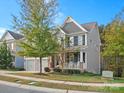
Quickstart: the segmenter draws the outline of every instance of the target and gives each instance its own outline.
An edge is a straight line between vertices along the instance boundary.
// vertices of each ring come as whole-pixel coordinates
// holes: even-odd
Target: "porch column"
[[[80,51],[80,62],[83,63],[83,51]]]
[[[80,68],[81,72],[85,71],[83,69],[83,51],[81,49],[80,54]]]

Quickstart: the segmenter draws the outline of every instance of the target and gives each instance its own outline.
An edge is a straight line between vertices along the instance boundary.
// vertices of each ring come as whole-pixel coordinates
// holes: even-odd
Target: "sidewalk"
[[[55,83],[63,84],[70,85],[83,86],[91,86],[104,87],[108,87],[106,86],[111,87],[124,87],[124,83],[84,83],[76,82],[62,81],[55,80],[43,79],[32,77],[21,76],[9,74],[7,73],[13,73],[9,71],[6,72],[5,70],[4,72],[0,71],[0,75],[2,76],[6,76],[11,77],[22,79],[36,81],[37,82],[41,81],[42,82]]]
[[[68,90],[68,92],[67,91],[67,90],[60,89],[56,89],[41,87],[32,86],[28,85],[24,85],[15,83],[11,83],[6,81],[0,81],[1,86],[2,85],[5,85],[17,88],[26,89],[30,90],[41,91],[43,93],[44,92],[45,93],[101,93],[99,92],[94,92],[82,91],[78,91]]]

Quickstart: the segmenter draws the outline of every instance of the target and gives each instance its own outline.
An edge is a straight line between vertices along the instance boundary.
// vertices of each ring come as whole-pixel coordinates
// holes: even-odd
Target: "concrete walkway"
[[[53,83],[57,84],[56,83],[70,85],[84,86],[91,86],[104,87],[108,87],[106,86],[113,87],[124,87],[124,83],[85,83],[75,82],[63,81],[53,80],[45,79],[30,77],[23,76],[8,74],[11,73],[16,73],[18,72],[8,71],[0,71],[0,75],[3,76],[14,77],[15,78],[29,80],[39,82],[39,81],[44,82]]]
[[[73,91],[73,90],[53,89],[54,88],[36,87],[36,86],[30,86],[30,85],[22,85],[23,84],[11,83],[11,82],[7,82],[7,81],[0,81],[0,85],[2,85],[2,86],[8,86],[4,88],[8,88],[10,86],[10,87],[13,87],[16,90],[15,93],[18,93],[18,87],[19,89],[26,89],[27,90],[37,91],[37,92],[28,92],[28,93],[37,93],[38,92],[38,93],[100,93],[100,92],[88,92],[88,91]],[[0,93],[3,91],[1,90]],[[11,91],[9,93],[11,93]],[[38,91],[39,91],[39,92]],[[5,93],[5,92],[4,92]],[[20,93],[20,92],[19,92]]]

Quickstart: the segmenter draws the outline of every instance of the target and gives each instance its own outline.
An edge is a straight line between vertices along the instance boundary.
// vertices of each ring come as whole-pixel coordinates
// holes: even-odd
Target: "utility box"
[[[109,78],[113,78],[113,72],[111,71],[102,71],[102,76],[105,77]]]

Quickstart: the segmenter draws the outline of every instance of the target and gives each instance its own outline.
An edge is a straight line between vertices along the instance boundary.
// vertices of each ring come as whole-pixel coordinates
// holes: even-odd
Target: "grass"
[[[105,83],[109,81],[110,81],[112,80],[108,78],[104,78],[98,75],[93,74],[89,73],[85,73],[78,75],[65,75],[56,73],[46,74],[39,75],[38,73],[13,73],[20,76],[25,76],[39,78],[46,79],[55,80],[66,81],[77,82],[92,83]]]
[[[41,82],[37,82],[32,86],[46,87],[51,88],[64,89],[68,90],[66,89],[71,90],[86,91],[102,92],[117,93],[124,93],[124,87],[118,87],[120,88],[112,87],[96,87],[82,86],[76,86],[72,85],[58,84],[51,83]],[[17,83],[17,81],[22,81],[18,83],[23,84],[27,85],[31,82],[33,82],[33,81],[21,79],[15,78],[4,76],[0,76],[0,80]]]

